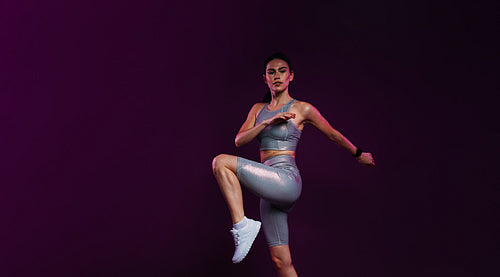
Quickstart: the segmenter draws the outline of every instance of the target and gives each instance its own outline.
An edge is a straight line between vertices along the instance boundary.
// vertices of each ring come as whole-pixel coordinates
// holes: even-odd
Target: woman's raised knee
[[[220,170],[220,169],[229,167],[230,165],[230,160],[231,160],[233,156],[226,154],[219,154],[213,159],[212,164],[213,172],[216,173],[216,171]]]

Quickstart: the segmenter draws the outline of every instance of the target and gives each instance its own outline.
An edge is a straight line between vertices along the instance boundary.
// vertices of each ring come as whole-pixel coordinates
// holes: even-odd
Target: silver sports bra
[[[288,150],[295,151],[301,135],[301,132],[290,119],[286,121],[268,126],[260,132],[257,138],[260,144],[260,150]],[[287,112],[296,100],[293,99],[276,111],[269,111],[267,108],[268,104],[265,105],[257,115],[255,125],[259,124],[263,121],[272,117],[278,113],[283,112]]]

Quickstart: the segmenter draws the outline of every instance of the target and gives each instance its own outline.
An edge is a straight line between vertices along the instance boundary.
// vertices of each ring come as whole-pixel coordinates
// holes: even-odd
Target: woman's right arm
[[[295,113],[285,112],[279,113],[274,116],[255,125],[256,120],[256,116],[258,112],[263,107],[264,103],[258,103],[253,106],[248,115],[246,120],[243,124],[235,138],[235,143],[236,147],[240,147],[248,143],[254,139],[260,132],[268,126],[274,124],[287,120],[291,118],[295,118]]]
[[[256,119],[256,115],[258,111],[263,105],[258,103],[253,106],[248,114],[246,121],[244,122],[235,138],[235,143],[236,147],[242,146],[248,143],[254,139],[261,131],[269,125],[265,120],[259,124],[254,126]]]

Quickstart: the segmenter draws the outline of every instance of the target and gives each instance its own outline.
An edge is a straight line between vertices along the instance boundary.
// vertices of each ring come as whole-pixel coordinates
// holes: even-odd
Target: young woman
[[[279,276],[298,276],[292,264],[288,240],[288,234],[287,215],[300,195],[302,184],[300,174],[295,162],[295,150],[305,124],[310,124],[317,128],[331,140],[351,153],[359,163],[371,167],[375,165],[372,155],[357,148],[338,131],[333,128],[314,106],[306,102],[294,100],[290,95],[288,87],[294,76],[289,59],[283,53],[276,53],[265,59],[265,69],[264,80],[270,90],[266,96],[263,103],[256,103],[251,109],[246,120],[234,140],[237,147],[243,146],[257,137],[260,144],[260,153],[261,163],[235,156],[224,154],[219,155],[213,159],[213,171],[229,209],[233,223],[232,232],[236,247],[232,262],[239,263],[247,255],[255,238],[260,230],[261,222],[250,219],[245,217],[243,206],[241,184],[261,198],[260,211],[263,229],[267,241],[270,248],[271,257]]]

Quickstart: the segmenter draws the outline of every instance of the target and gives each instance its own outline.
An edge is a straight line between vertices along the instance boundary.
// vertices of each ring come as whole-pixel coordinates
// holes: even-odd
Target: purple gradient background
[[[297,271],[303,276],[498,276],[499,237],[497,160],[499,134],[492,96],[497,87],[497,45],[491,38],[498,35],[493,6],[482,2],[464,5],[454,1],[386,1],[300,2],[254,1],[248,3],[196,1],[51,1],[0,1],[0,198],[0,276],[275,276],[262,233],[244,263],[234,266],[230,260],[233,248],[230,232],[230,217],[211,171],[211,158],[222,152],[258,160],[257,142],[236,150],[233,139],[252,104],[260,100],[266,90],[261,78],[263,57],[277,50],[285,51],[294,63],[296,78],[290,88],[292,97],[313,103],[331,123],[354,143],[373,153],[378,166],[372,170],[361,166],[313,127],[306,127],[296,157],[304,182],[303,194],[289,218],[292,254]],[[244,191],[246,214],[258,219],[258,198]]]

